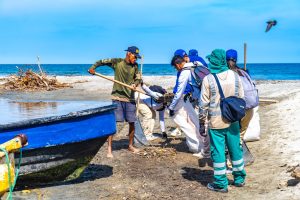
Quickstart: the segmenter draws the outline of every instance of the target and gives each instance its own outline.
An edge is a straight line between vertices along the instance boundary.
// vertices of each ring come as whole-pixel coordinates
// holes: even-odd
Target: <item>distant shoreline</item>
[[[55,77],[60,79],[67,78],[81,78],[79,77],[86,79],[88,77],[94,77],[91,75],[49,75],[49,77]],[[291,82],[296,81],[300,81],[300,79],[253,79],[256,81],[289,81]],[[147,75],[143,75],[143,77],[176,77],[176,75],[151,75],[145,74]],[[2,75],[0,73],[0,79],[5,79],[14,74]],[[115,77],[112,75],[104,75],[111,78]]]
[[[296,63],[297,64],[280,64],[276,63],[272,64],[268,63],[266,64],[247,64],[247,68],[249,71],[251,77],[256,80],[300,80],[300,64]],[[87,71],[91,65],[89,64],[41,64],[42,68],[45,73],[49,75],[56,76],[91,76]],[[143,76],[151,76],[153,75],[158,76],[176,76],[177,72],[170,64],[143,64]],[[10,74],[17,74],[18,70],[15,65],[8,65],[0,64],[0,77],[6,76]],[[107,66],[97,67],[97,72],[106,75],[112,76],[114,73],[113,69]],[[24,71],[30,69],[35,72],[39,72],[39,67],[35,64],[31,65],[27,65],[18,65],[18,67]],[[243,67],[243,64],[238,66]],[[139,69],[141,67],[139,64]]]

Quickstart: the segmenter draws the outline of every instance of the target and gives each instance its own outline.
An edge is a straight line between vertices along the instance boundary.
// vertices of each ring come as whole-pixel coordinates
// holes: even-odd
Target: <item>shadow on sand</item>
[[[182,172],[182,177],[188,180],[192,181],[196,181],[202,184],[203,186],[207,186],[208,183],[213,181],[213,170],[203,170],[194,168],[184,167],[181,169],[185,172],[183,174]]]
[[[28,181],[24,182],[18,182],[16,186],[15,191],[20,191],[26,189],[44,188],[47,187],[64,185],[77,184],[82,183],[86,181],[92,181],[96,179],[99,179],[108,177],[112,175],[113,173],[113,167],[106,165],[90,164],[82,173],[78,178],[72,180],[66,181],[62,181],[47,183],[40,183],[36,184]]]

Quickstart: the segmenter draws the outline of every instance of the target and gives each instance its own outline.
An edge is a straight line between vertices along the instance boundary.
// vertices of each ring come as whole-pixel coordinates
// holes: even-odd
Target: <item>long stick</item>
[[[95,75],[110,81],[117,83],[130,89],[137,92],[147,95],[146,92],[143,91],[133,87],[124,83],[113,79],[109,77],[103,75],[99,73],[95,72]]]
[[[277,103],[280,101],[273,99],[269,99],[259,98],[259,102],[262,103],[271,103],[269,104],[273,103]]]
[[[40,72],[42,76],[44,75],[43,71],[40,65],[40,59],[38,55],[37,58],[37,62]]]
[[[138,118],[138,113],[140,101],[140,93],[138,93],[137,104],[136,111],[136,115]],[[140,77],[142,80],[142,75],[143,65],[144,57],[142,54],[141,61],[141,66],[140,73]]]
[[[246,70],[246,66],[247,56],[246,58],[247,54],[247,45],[248,44],[244,43],[244,70]]]

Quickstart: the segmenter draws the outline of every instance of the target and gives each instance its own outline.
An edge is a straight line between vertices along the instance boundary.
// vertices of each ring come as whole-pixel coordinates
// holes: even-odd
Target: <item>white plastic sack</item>
[[[243,139],[244,139],[245,142],[253,141],[257,141],[260,140],[260,120],[258,110],[259,107],[258,106],[254,108],[254,113],[252,118],[247,129]]]

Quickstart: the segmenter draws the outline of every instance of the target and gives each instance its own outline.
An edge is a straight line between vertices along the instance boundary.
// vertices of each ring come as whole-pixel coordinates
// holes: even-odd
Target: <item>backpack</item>
[[[242,76],[239,76],[242,82],[243,87],[244,91],[244,98],[246,102],[246,109],[250,109],[258,106],[259,102],[258,91],[255,86],[254,82],[253,82],[248,74],[248,73],[243,70],[239,69],[238,72],[240,74],[242,74]]]
[[[209,73],[210,75],[210,72],[208,68],[204,66],[201,62],[197,61],[196,61],[192,64],[195,64],[191,67],[185,69],[189,69],[191,72],[192,76],[195,81],[197,85],[200,89],[201,91],[202,80],[203,82],[204,77],[208,75]]]
[[[221,99],[220,104],[221,114],[223,118],[232,123],[238,121],[240,121],[245,115],[245,109],[246,103],[244,99],[234,96],[225,97],[218,79],[216,75],[217,74],[212,74],[216,80],[220,95]]]
[[[163,104],[162,108],[161,108],[156,111],[161,111],[165,109],[165,105],[166,106],[168,102],[166,100],[165,96],[167,96],[166,93],[167,95],[167,91],[163,88],[161,86],[155,85],[153,85],[149,87],[150,90],[154,92],[156,92],[162,94],[162,95],[159,99],[155,99],[151,97],[151,104],[152,106],[152,101],[155,101],[157,103],[163,103]]]

